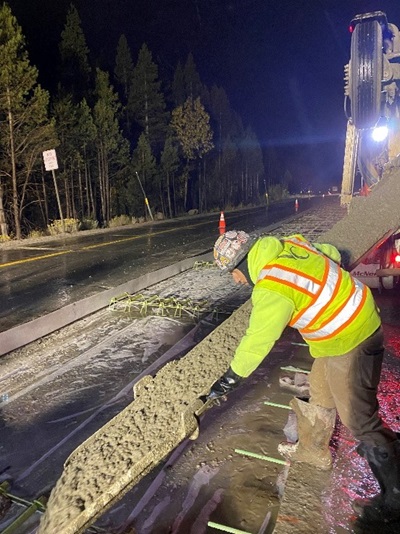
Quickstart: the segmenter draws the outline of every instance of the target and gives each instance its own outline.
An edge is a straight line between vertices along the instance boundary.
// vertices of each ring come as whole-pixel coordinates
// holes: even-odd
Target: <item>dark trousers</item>
[[[350,431],[355,438],[371,446],[383,446],[396,440],[396,434],[384,425],[378,412],[379,408],[377,397],[377,390],[380,379],[384,351],[382,327],[378,330],[349,353],[340,356],[316,358],[312,366],[310,377],[310,383],[311,403],[330,409],[335,407],[342,422]]]

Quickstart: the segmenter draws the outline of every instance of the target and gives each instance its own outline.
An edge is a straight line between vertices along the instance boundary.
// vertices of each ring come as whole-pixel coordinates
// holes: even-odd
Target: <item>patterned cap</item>
[[[215,262],[222,271],[232,271],[248,253],[252,245],[253,245],[257,238],[256,236],[251,236],[243,231],[231,230],[219,236],[219,237],[214,246],[214,258]]]

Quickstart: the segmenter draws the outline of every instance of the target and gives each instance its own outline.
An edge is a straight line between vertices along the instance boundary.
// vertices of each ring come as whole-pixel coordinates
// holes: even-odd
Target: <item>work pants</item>
[[[341,356],[315,358],[310,375],[310,403],[330,409],[335,408],[342,422],[350,431],[355,438],[370,446],[384,446],[396,440],[396,434],[384,425],[378,411],[377,389],[380,379],[384,350],[383,343],[383,331],[380,327],[376,332],[351,351]]]

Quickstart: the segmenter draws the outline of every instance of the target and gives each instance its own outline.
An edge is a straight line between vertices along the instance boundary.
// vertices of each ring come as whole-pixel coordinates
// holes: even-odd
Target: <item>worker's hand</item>
[[[234,269],[231,273],[234,283],[238,285],[249,285],[249,281],[247,279],[246,275],[239,269]]]
[[[242,379],[239,375],[237,375],[230,367],[227,372],[219,379],[212,385],[210,392],[207,396],[205,400],[217,399],[226,395],[238,386]]]

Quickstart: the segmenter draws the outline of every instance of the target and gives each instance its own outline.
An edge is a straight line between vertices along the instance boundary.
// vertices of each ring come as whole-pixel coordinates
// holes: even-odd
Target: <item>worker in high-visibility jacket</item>
[[[298,428],[298,442],[293,445],[283,445],[279,451],[294,461],[306,462],[322,469],[329,469],[332,464],[329,443],[335,425],[336,410],[342,422],[360,442],[357,448],[358,453],[366,458],[383,492],[368,501],[360,499],[352,504],[362,520],[380,521],[383,516],[400,518],[400,444],[395,433],[383,423],[378,411],[377,390],[380,379],[384,349],[380,315],[370,289],[340,267],[341,255],[333,245],[311,243],[299,234],[279,239],[272,236],[253,237],[242,231],[232,230],[220,236],[214,246],[214,260],[221,270],[231,273],[235,283],[252,283],[252,308],[248,327],[236,350],[228,370],[211,388],[208,399],[225,396],[256,369],[270,351],[287,326],[297,329],[307,344],[314,359],[310,375],[310,400],[295,398],[290,403],[297,416]]]

